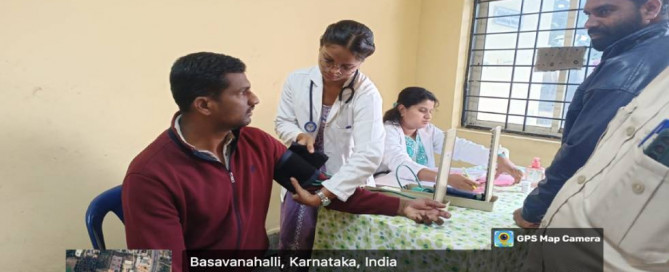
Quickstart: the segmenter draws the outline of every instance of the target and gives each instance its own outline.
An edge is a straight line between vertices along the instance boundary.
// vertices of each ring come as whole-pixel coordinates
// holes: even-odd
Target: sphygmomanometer
[[[306,189],[316,187],[321,185],[321,181],[329,177],[319,170],[325,163],[328,159],[327,155],[320,152],[316,152],[310,153],[305,146],[293,143],[289,148],[280,158],[277,163],[274,170],[274,179],[285,188],[292,193],[296,193],[295,189],[291,183],[290,178],[294,177],[302,187]]]

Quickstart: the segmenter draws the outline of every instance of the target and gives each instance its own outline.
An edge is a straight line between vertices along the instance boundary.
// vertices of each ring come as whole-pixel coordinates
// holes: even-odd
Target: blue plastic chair
[[[122,222],[124,222],[121,198],[121,192],[122,186],[119,185],[104,192],[91,201],[87,210],[85,220],[88,232],[90,238],[94,249],[98,249],[105,250],[106,248],[102,231],[102,223],[104,218],[110,210],[115,213]]]

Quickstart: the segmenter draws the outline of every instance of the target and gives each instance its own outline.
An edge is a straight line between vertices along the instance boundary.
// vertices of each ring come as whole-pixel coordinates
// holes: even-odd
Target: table
[[[500,198],[495,202],[493,212],[487,212],[450,206],[449,211],[453,216],[441,226],[434,225],[430,226],[420,225],[403,217],[391,217],[379,215],[355,215],[321,208],[318,215],[314,245],[313,249],[337,250],[343,249],[424,249],[470,250],[491,248],[491,228],[516,228],[512,215],[514,210],[521,207],[526,194],[521,193],[519,185],[507,187],[494,187],[494,194]]]
[[[382,267],[362,265],[355,270],[366,271],[516,271],[521,271],[528,252],[526,248],[516,246],[514,250],[491,250],[491,228],[516,228],[512,214],[514,210],[521,207],[526,195],[521,193],[519,185],[507,187],[495,187],[492,193],[498,197],[492,212],[487,212],[453,206],[449,207],[452,217],[441,226],[433,225],[429,226],[421,225],[403,217],[393,217],[377,215],[357,215],[324,209],[319,209],[312,257],[323,258],[346,256],[360,260],[368,257],[381,258],[388,256],[398,262],[396,267]],[[332,271],[333,268],[312,267],[309,271]],[[352,271],[344,269],[334,269],[340,271]]]

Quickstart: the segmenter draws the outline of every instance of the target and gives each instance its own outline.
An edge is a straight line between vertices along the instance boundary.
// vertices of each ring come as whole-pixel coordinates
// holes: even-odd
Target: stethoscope
[[[310,101],[310,121],[304,124],[304,128],[307,132],[312,133],[316,131],[318,125],[314,122],[313,115],[313,90],[314,82],[310,81],[309,95]],[[350,102],[354,95],[355,91],[354,86],[354,82],[355,82],[360,71],[356,70],[355,74],[350,82],[340,90],[339,96],[339,100],[342,101],[343,99],[342,97],[345,90],[350,88],[351,94],[344,103],[346,104]]]

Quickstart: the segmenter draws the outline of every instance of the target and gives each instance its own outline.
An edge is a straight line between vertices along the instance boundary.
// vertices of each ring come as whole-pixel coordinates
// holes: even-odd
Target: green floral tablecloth
[[[392,217],[376,215],[356,215],[324,209],[320,209],[317,222],[314,249],[336,250],[347,249],[434,249],[460,250],[491,249],[491,228],[511,228],[516,227],[512,217],[512,212],[522,206],[525,195],[520,192],[520,185],[509,187],[494,187],[494,193],[498,198],[492,212],[469,209],[453,206],[448,207],[452,217],[441,226],[433,225],[429,226],[421,225],[403,217]]]
[[[421,225],[402,217],[393,217],[374,215],[356,215],[324,209],[319,210],[312,258],[349,257],[361,260],[358,268],[311,267],[310,271],[432,271],[521,271],[527,255],[527,248],[517,246],[512,250],[491,249],[491,228],[516,228],[512,215],[514,210],[522,206],[525,196],[520,190],[520,186],[494,188],[494,193],[498,198],[492,212],[487,212],[453,206],[448,207],[453,216],[441,226],[434,225],[430,226]],[[397,261],[397,266],[391,267],[368,266],[362,259],[370,257],[375,258],[386,255]]]

